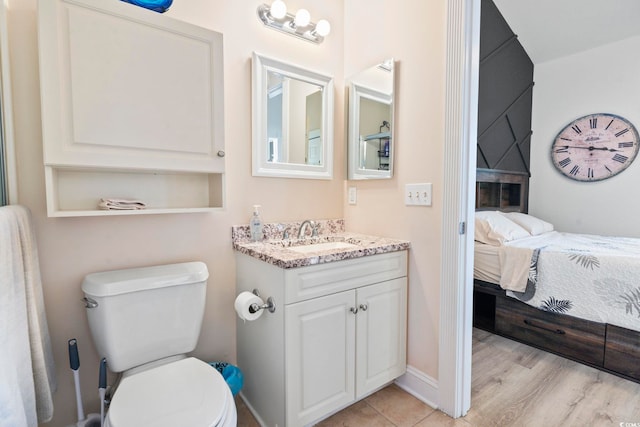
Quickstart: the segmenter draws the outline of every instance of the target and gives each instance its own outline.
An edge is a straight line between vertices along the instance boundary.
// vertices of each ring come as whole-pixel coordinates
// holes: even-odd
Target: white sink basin
[[[358,246],[353,244],[341,241],[336,241],[334,242],[328,242],[312,244],[308,245],[292,246],[287,248],[288,250],[304,254],[308,253],[333,250],[348,249],[356,248]]]

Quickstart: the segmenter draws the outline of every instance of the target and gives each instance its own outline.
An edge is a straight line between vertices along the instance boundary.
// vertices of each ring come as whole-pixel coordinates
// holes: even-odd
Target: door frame
[[[2,140],[0,142],[0,161],[4,163],[0,167],[0,171],[3,175],[0,179],[0,184],[4,187],[0,192],[6,191],[4,198],[4,202],[8,204],[18,204],[17,167],[13,112],[13,99],[11,83],[11,73],[9,55],[10,51],[9,42],[8,12],[6,2],[0,2],[0,137]]]
[[[474,193],[476,157],[480,23],[480,0],[447,0],[446,74],[443,208],[441,264],[439,363],[438,397],[440,410],[455,418],[465,415],[471,406],[471,365],[473,298],[473,244],[475,197]]]

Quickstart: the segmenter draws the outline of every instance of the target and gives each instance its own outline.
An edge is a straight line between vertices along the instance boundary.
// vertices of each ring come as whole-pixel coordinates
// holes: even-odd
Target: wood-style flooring
[[[507,426],[530,427],[598,427],[603,426],[640,427],[640,385],[560,357],[478,329],[474,329],[473,342],[472,388],[472,406],[466,416],[455,420],[423,403],[393,384],[321,422],[318,427],[340,426],[439,427],[490,427]],[[258,425],[242,401],[238,398],[238,427],[254,427]]]

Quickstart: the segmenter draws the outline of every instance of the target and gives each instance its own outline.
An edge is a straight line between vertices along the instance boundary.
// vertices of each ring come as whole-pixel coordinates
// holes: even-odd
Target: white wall
[[[640,130],[640,57],[637,53],[640,49],[640,37],[635,37],[556,60],[535,65],[532,120],[531,179],[529,206],[530,213],[553,223],[559,231],[640,237],[640,229],[637,225],[637,219],[640,215],[640,199],[637,195],[637,189],[640,182],[640,155],[629,168],[618,175],[603,181],[587,183],[574,181],[564,176],[553,167],[550,155],[552,142],[559,131],[574,119],[588,114],[601,112],[614,114],[627,118]]]

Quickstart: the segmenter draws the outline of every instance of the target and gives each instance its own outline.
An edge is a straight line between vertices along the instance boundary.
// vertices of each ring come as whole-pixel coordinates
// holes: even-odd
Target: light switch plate
[[[405,205],[410,206],[432,206],[432,183],[417,183],[415,184],[406,184],[404,197],[405,201]]]
[[[348,203],[351,205],[355,205],[357,202],[357,188],[355,187],[349,187],[348,190]]]

